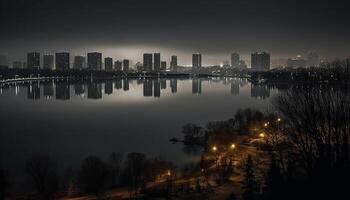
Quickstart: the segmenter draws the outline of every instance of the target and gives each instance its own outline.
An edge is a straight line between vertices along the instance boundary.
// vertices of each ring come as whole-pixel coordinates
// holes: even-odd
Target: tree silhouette
[[[134,195],[134,198],[137,198],[140,191],[141,186],[144,184],[145,179],[144,174],[145,176],[145,168],[146,158],[145,154],[132,152],[134,153],[128,153],[127,159],[125,163],[125,174],[129,192],[131,199]]]
[[[58,180],[55,163],[47,156],[35,156],[28,160],[26,164],[25,170],[28,175],[29,175],[38,195],[38,198],[43,200],[54,199],[54,195],[56,191],[57,193],[58,187]]]
[[[254,170],[254,165],[253,160],[251,155],[248,155],[247,159],[245,160],[244,171],[244,181],[242,186],[243,192],[243,194],[242,195],[244,200],[254,200],[258,198],[258,184],[255,177]]]
[[[88,156],[90,157],[85,158],[82,163],[79,169],[78,176],[78,184],[79,186],[84,192],[96,194],[103,192],[106,187],[110,177],[110,171],[107,165],[97,157],[93,156]]]

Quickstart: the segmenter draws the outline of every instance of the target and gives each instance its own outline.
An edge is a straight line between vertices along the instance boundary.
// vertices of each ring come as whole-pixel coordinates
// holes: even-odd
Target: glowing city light
[[[212,149],[213,151],[217,151],[217,147],[215,146],[213,146]]]

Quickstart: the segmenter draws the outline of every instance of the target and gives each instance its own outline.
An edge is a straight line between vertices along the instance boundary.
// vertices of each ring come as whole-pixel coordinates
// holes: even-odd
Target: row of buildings
[[[58,70],[77,69],[103,70],[110,71],[129,71],[131,67],[131,61],[127,59],[113,61],[113,58],[109,57],[102,58],[102,53],[96,52],[87,53],[87,56],[75,56],[72,65],[70,61],[70,53],[66,52],[55,53],[55,55],[43,55],[42,61],[40,53],[36,52],[27,53],[27,63],[25,64],[19,61],[13,62],[13,68],[33,68],[54,69]],[[143,53],[143,63],[137,63],[135,66],[138,71],[163,71],[167,70],[167,62],[162,60],[160,53]],[[271,63],[270,54],[266,52],[255,52],[251,54],[251,69],[257,71],[262,71],[269,70]],[[319,60],[318,55],[314,53],[309,53],[306,60],[300,57],[292,58],[287,60],[287,67],[296,68],[294,67],[319,66]],[[238,53],[231,53],[231,63],[226,63],[222,66],[240,69],[246,69],[247,66]],[[200,71],[202,68],[202,53],[192,54],[192,71]],[[172,55],[169,66],[171,71],[178,72],[178,60],[176,55]]]
[[[102,63],[102,53],[96,52],[92,52],[87,54],[87,59],[83,56],[75,56],[72,68],[75,69],[82,69],[86,68],[92,70],[101,70],[103,69],[107,71],[129,71],[131,64],[130,60],[126,59],[120,61],[118,60],[113,63],[113,58],[109,57],[105,57]],[[43,65],[41,65],[41,58],[40,53],[36,52],[32,52],[27,54],[27,61],[26,68],[40,68],[47,69],[66,70],[71,69],[70,64],[70,55],[68,52],[56,53],[54,57],[54,55],[43,55]],[[161,61],[161,57],[160,53],[145,53],[143,56],[143,64],[141,65],[137,64],[138,70],[151,71],[165,71],[167,67],[166,61]],[[173,55],[175,56],[171,56],[170,69],[173,71],[177,71],[177,56]],[[14,62],[14,68],[22,68],[18,62],[18,64]]]
[[[319,56],[315,53],[309,53],[306,59],[302,58],[303,57],[299,55],[295,58],[291,58],[287,60],[287,67],[292,68],[306,67],[307,66],[314,67],[319,65],[320,63]]]
[[[40,53],[36,52],[32,52],[27,54],[27,68],[40,68],[47,69],[66,70],[71,69],[70,62],[70,54],[67,52],[56,53],[55,56],[51,54],[43,55],[43,63],[41,66],[41,58]],[[92,52],[87,54],[87,62],[86,57],[82,56],[75,56],[72,68],[75,69],[80,69],[87,68],[93,70],[102,70],[102,53],[96,52]],[[129,59],[125,59],[121,61],[118,60],[113,63],[113,59],[107,56],[104,60],[104,69],[107,71],[117,70],[120,71],[129,71],[130,63]]]

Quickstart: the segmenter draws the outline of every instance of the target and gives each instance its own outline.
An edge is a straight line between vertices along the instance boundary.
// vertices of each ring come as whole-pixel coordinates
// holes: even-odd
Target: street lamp
[[[217,151],[217,147],[215,146],[213,146],[212,149],[214,152]]]
[[[277,122],[281,122],[281,118],[277,118]]]
[[[259,136],[260,138],[264,138],[265,136],[265,134],[264,133],[260,133]]]
[[[233,149],[237,148],[236,147],[236,145],[235,144],[231,144],[230,148]]]

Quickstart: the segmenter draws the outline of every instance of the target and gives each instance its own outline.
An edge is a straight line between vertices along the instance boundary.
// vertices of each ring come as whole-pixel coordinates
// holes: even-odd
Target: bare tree
[[[120,180],[121,172],[122,169],[123,155],[122,153],[117,153],[113,152],[110,157],[109,161],[110,167],[111,165],[111,170],[113,178],[112,181],[112,185],[116,185],[119,184]]]
[[[56,170],[56,166],[54,162],[47,156],[36,156],[28,160],[26,164],[26,172],[30,177],[36,190],[39,199],[47,200],[48,199],[53,199],[54,197],[55,192],[57,192],[58,188],[58,180]]]
[[[132,153],[129,153],[125,164],[125,174],[128,186],[129,194],[130,194],[130,198],[135,197],[133,198],[137,198],[141,188],[145,181],[144,179],[145,171],[144,166],[145,168],[146,158],[145,154],[139,153],[134,153],[136,152]]]
[[[283,115],[287,123],[287,127],[285,131],[285,135],[292,146],[295,152],[304,163],[308,172],[311,173],[316,166],[331,167],[349,167],[349,148],[350,114],[350,100],[348,94],[341,91],[312,89],[302,89],[304,90],[296,89],[288,91],[280,95],[274,100],[274,104]]]
[[[103,193],[106,188],[108,181],[110,177],[110,171],[107,165],[97,157],[93,156],[88,156],[90,157],[85,158],[80,167],[78,174],[78,184],[83,191],[86,192],[96,194]]]

